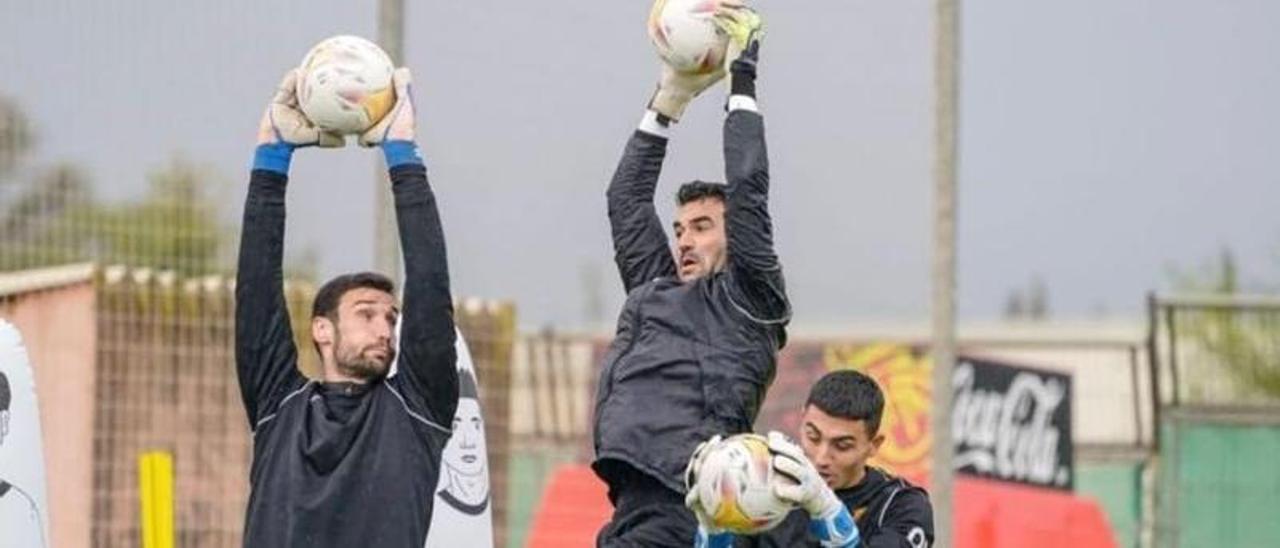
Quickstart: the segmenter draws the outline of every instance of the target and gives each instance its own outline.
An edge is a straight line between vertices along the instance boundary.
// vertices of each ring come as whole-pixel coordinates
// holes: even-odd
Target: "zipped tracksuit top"
[[[638,130],[630,139],[607,192],[616,263],[628,296],[618,321],[616,335],[605,357],[598,384],[594,418],[595,472],[614,488],[630,467],[677,493],[685,493],[682,473],[695,446],[713,435],[749,432],[775,374],[777,352],[785,343],[785,326],[791,316],[780,264],[775,253],[768,207],[769,175],[762,116],[756,112],[740,109],[729,112],[723,128],[727,186],[725,213],[727,264],[723,270],[688,283],[681,283],[664,228],[652,203],[668,139]]]
[[[244,546],[258,548],[311,547],[374,547],[421,548],[425,543],[443,451],[458,400],[454,321],[444,240],[435,200],[421,163],[391,167],[390,171],[405,267],[405,284],[397,375],[366,384],[322,383],[306,379],[297,369],[297,356],[282,287],[281,265],[285,219],[286,174],[265,169],[254,169],[246,202],[236,287],[236,362],[242,395],[254,437],[250,495],[245,523]]]

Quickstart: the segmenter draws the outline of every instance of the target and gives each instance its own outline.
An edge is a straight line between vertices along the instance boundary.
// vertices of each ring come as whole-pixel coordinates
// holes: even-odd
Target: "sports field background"
[[[1280,220],[1280,170],[1274,162],[1280,124],[1277,8],[1269,2],[1080,2],[1069,5],[999,1],[966,3],[961,119],[959,334],[962,351],[1073,374],[1076,495],[1101,505],[1118,546],[1276,546],[1280,525],[1265,512],[1280,504],[1274,456],[1280,448]],[[0,317],[17,324],[28,342],[39,382],[55,546],[138,546],[137,455],[162,449],[175,455],[178,546],[238,546],[246,493],[250,441],[231,363],[233,259],[255,124],[279,76],[317,40],[339,32],[374,36],[376,3],[230,2],[206,5],[6,0],[0,10]],[[461,325],[475,357],[485,412],[497,545],[513,547],[590,526],[599,513],[549,519],[543,501],[558,473],[573,480],[590,458],[590,413],[598,359],[623,296],[613,273],[604,210],[604,184],[650,92],[656,68],[641,25],[649,3],[428,3],[409,5],[405,61],[415,72],[424,149],[444,215]],[[930,6],[926,0],[886,3],[816,0],[803,8],[773,0],[759,1],[771,25],[762,63],[761,102],[768,117],[776,231],[798,315],[758,427],[792,429],[797,402],[821,372],[849,367],[873,372],[884,386],[898,424],[928,424],[927,297],[931,111]],[[293,159],[286,269],[296,329],[318,282],[371,264],[378,155],[350,147],[339,152],[302,151]],[[660,193],[686,179],[719,173],[720,96],[697,102],[678,129]],[[898,428],[879,464],[916,479],[927,480],[928,430]],[[302,368],[315,374],[314,355],[304,351]]]

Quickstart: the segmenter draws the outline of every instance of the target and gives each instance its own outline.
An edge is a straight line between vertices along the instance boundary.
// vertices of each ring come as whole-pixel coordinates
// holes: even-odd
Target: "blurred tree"
[[[1023,297],[1020,289],[1014,289],[1009,291],[1005,303],[1003,313],[1006,320],[1022,320],[1025,316],[1025,306],[1023,302]]]
[[[28,120],[15,103],[4,96],[0,96],[0,184],[9,181],[9,176],[32,147],[33,137]]]
[[[148,267],[190,275],[227,272],[234,263],[235,231],[221,220],[230,197],[219,193],[228,187],[214,175],[214,171],[177,157],[148,177],[148,192],[138,199],[113,205],[96,199],[87,175],[71,164],[59,164],[44,169],[28,166],[36,142],[30,122],[16,103],[0,94],[0,271],[34,268],[83,261],[125,264],[132,267]],[[286,257],[285,272],[290,279],[316,280],[321,254],[313,245],[293,251]]]
[[[149,176],[149,192],[140,200],[113,206],[98,205],[82,214],[91,221],[92,233],[85,236],[95,243],[95,258],[101,261],[171,270],[187,275],[196,275],[226,270],[225,249],[230,239],[229,230],[219,222],[220,212],[216,200],[211,199],[211,177],[206,176],[203,170],[181,158]]]
[[[1027,313],[1030,318],[1034,320],[1044,320],[1048,318],[1049,314],[1049,297],[1047,287],[1042,277],[1034,275],[1028,290],[1028,298]]]
[[[1242,310],[1224,307],[1197,311],[1179,316],[1179,333],[1183,333],[1210,357],[1225,365],[1239,389],[1247,394],[1280,398],[1280,309]],[[1199,273],[1175,272],[1175,286],[1182,291],[1228,295],[1238,294],[1242,286],[1234,253],[1225,246],[1216,259]]]
[[[1049,308],[1049,298],[1047,285],[1039,275],[1034,275],[1026,288],[1015,288],[1008,291],[1003,309],[1003,315],[1006,320],[1019,321],[1040,321],[1048,319],[1050,313]]]
[[[92,196],[84,176],[70,165],[61,164],[26,177],[21,176],[34,146],[33,132],[26,116],[12,100],[0,95],[0,203],[4,204],[0,211],[0,269],[15,269],[35,267],[81,260],[86,252],[85,241],[81,240],[70,222],[92,202]]]
[[[314,282],[318,280],[320,259],[321,255],[317,248],[311,244],[298,251],[292,252],[286,249],[285,263],[283,269],[285,278],[291,280],[297,280]]]
[[[579,266],[580,287],[582,288],[584,296],[584,305],[583,310],[585,327],[594,329],[606,325],[607,317],[605,298],[604,278],[601,266],[598,262],[590,261],[582,261]]]
[[[149,191],[137,201],[109,205],[96,199],[86,176],[72,165],[61,164],[22,177],[33,149],[32,129],[26,117],[14,103],[0,95],[0,205],[0,270],[26,269],[88,260],[177,271],[181,274],[200,274],[225,271],[231,263],[227,253],[232,233],[220,220],[219,200],[214,197],[216,179],[208,171],[179,158],[149,176]],[[303,258],[298,269],[314,268],[315,254]]]
[[[85,238],[87,225],[86,213],[93,210],[93,198],[85,178],[72,166],[60,165],[39,174],[28,184],[11,192],[14,196],[0,212],[0,246],[0,263],[6,270],[38,267],[84,260],[91,255],[91,241]]]

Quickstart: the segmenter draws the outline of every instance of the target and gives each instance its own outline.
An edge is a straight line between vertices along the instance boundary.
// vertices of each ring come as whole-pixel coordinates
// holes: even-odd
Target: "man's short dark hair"
[[[12,398],[10,385],[6,375],[2,372],[0,372],[0,411],[5,411],[9,410]]]
[[[688,203],[700,200],[706,198],[715,198],[725,202],[726,196],[726,185],[718,183],[696,180],[681,185],[678,190],[676,196],[676,201],[678,206],[682,206]]]
[[[325,283],[316,294],[312,309],[312,318],[323,317],[336,321],[338,306],[343,295],[354,289],[361,288],[371,288],[394,295],[394,283],[387,277],[381,274],[373,272],[359,272],[338,276]]]
[[[811,389],[806,404],[815,406],[826,414],[843,419],[864,421],[869,435],[873,436],[878,433],[885,402],[882,391],[872,378],[860,372],[852,370],[842,370],[825,374]]]

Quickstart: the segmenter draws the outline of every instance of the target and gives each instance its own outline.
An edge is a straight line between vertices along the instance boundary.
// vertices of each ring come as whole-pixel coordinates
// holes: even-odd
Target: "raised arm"
[[[385,120],[362,137],[360,142],[366,146],[381,145],[391,178],[405,270],[404,302],[400,336],[399,373],[390,381],[401,388],[408,405],[438,429],[447,430],[453,419],[458,400],[458,383],[455,323],[445,242],[435,196],[429,185],[425,168],[415,143],[415,110],[411,95],[409,69],[401,68],[393,76],[398,102]]]
[[[665,231],[656,213],[653,201],[669,138],[669,125],[679,120],[688,104],[709,87],[723,78],[724,72],[720,67],[706,73],[684,73],[676,71],[664,63],[657,86],[639,126],[629,140],[607,192],[608,209],[617,264],[626,292],[657,277],[676,276],[676,267]]]
[[[731,65],[731,92],[724,129],[724,151],[727,183],[726,234],[728,253],[728,277],[731,295],[735,304],[758,323],[783,324],[789,320],[791,314],[780,263],[774,249],[771,219],[768,208],[770,179],[763,120],[757,109],[755,97],[755,82],[761,24],[759,16],[749,9],[724,3],[717,13],[717,21],[741,51]]]
[[[616,262],[625,290],[629,292],[636,287],[658,277],[676,275],[676,270],[667,238],[653,203],[655,190],[666,152],[667,136],[645,131],[643,121],[641,129],[637,129],[629,140],[607,191],[608,210]],[[646,111],[645,121],[657,120],[653,111]]]
[[[285,223],[285,195],[290,159],[295,148],[314,145],[339,146],[341,139],[320,132],[310,125],[297,109],[294,95],[296,72],[290,71],[283,80],[262,118],[243,218],[235,294],[236,304],[236,365],[243,399],[251,427],[255,430],[271,416],[282,399],[305,381],[296,368],[297,355],[283,292],[282,258]]]

